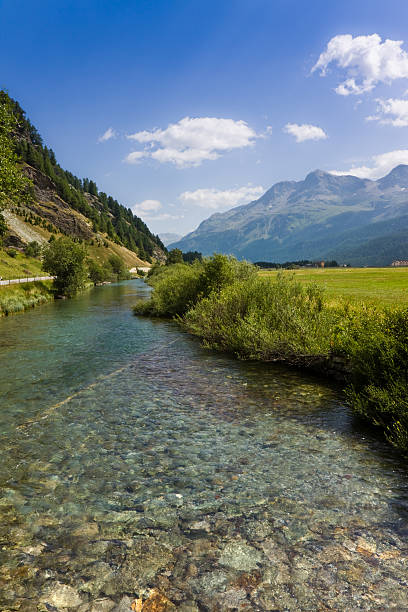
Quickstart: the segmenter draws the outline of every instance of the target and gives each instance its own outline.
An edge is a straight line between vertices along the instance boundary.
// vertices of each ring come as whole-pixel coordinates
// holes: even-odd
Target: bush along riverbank
[[[52,290],[52,281],[38,281],[34,282],[0,287],[0,317],[15,313],[21,312],[34,307],[40,304],[54,299],[54,294]]]
[[[273,280],[259,277],[254,266],[223,255],[214,256],[192,264],[177,264],[154,268],[147,279],[153,290],[151,298],[134,306],[134,314],[161,317],[175,317],[184,328],[201,339],[205,347],[229,352],[239,358],[266,361],[277,361],[304,368],[309,368],[331,375],[341,372],[347,383],[346,395],[355,413],[382,429],[387,439],[404,452],[408,452],[408,309],[389,310],[371,306],[338,302],[334,305],[326,299],[322,288],[312,284],[301,284],[289,273],[281,273]]]

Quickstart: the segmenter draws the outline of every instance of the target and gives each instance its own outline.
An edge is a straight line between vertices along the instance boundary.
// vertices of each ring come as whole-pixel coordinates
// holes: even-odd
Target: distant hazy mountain
[[[159,234],[159,236],[163,244],[167,247],[171,243],[179,241],[182,237],[182,235],[175,233],[161,233],[163,234]]]
[[[277,183],[257,200],[222,213],[216,213],[201,223],[197,229],[172,245],[185,251],[197,250],[205,254],[216,252],[230,253],[254,261],[273,261],[278,262],[303,259],[334,258],[349,262],[353,265],[389,265],[393,259],[408,259],[408,165],[399,165],[386,176],[376,181],[350,176],[337,176],[318,170],[312,172],[302,181],[288,181]]]

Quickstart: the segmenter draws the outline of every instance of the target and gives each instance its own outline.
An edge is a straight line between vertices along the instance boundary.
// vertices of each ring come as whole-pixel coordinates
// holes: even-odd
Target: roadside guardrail
[[[31,282],[38,281],[50,280],[54,280],[56,278],[53,276],[39,276],[35,277],[28,277],[24,278],[0,280],[0,286],[16,284]]]

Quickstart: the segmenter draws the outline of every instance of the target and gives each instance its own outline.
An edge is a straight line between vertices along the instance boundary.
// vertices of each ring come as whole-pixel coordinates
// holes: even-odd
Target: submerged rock
[[[56,607],[57,609],[64,608],[76,608],[82,604],[82,600],[76,590],[72,587],[68,585],[60,583],[55,583],[44,596],[39,600],[44,603]]]
[[[236,542],[231,542],[225,546],[219,559],[219,564],[238,570],[245,571],[249,571],[258,567],[258,565],[262,560],[262,553],[254,548],[244,543]]]
[[[110,599],[106,598],[102,598],[93,601],[92,603],[88,603],[84,604],[78,608],[77,612],[111,612],[116,605],[115,602]]]
[[[132,601],[130,597],[126,596],[124,596],[117,605],[113,608],[111,612],[129,612],[131,609]]]
[[[156,590],[153,590],[148,598],[144,603],[142,609],[143,612],[172,612],[177,609],[175,605],[165,596],[161,593]]]

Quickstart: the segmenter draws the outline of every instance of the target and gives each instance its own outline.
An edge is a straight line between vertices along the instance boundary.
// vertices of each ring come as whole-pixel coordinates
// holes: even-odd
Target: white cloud
[[[398,41],[387,39],[383,42],[378,34],[353,37],[349,34],[334,36],[329,42],[325,51],[321,55],[311,71],[320,70],[322,76],[326,75],[328,66],[332,63],[336,64],[343,69],[347,78],[334,89],[340,95],[360,94],[370,91],[380,82],[388,83],[399,78],[408,78],[408,53],[401,48],[403,41]]]
[[[146,156],[146,153],[143,151],[135,151],[128,154],[124,161],[130,164],[136,164],[140,162],[142,158]]]
[[[378,99],[377,102],[377,115],[367,117],[367,120],[378,121],[383,124],[389,124],[398,127],[408,127],[408,99],[398,99],[390,98],[385,100]]]
[[[245,121],[210,117],[201,117],[195,118],[185,117],[175,124],[171,124],[165,129],[156,129],[149,131],[142,131],[129,135],[128,138],[142,144],[148,145],[151,150],[135,151],[125,159],[131,163],[144,156],[153,158],[161,163],[173,163],[179,168],[199,165],[205,160],[215,160],[224,152],[253,145],[256,138],[260,137]]]
[[[331,171],[332,174],[339,175],[353,175],[362,178],[377,179],[386,175],[395,167],[400,164],[408,164],[408,149],[402,149],[388,152],[378,155],[372,157],[372,162],[370,166],[353,167],[346,171]]]
[[[138,204],[135,204],[132,209],[136,214],[138,214],[160,210],[162,206],[161,202],[157,200],[147,199]]]
[[[303,124],[287,123],[283,129],[283,131],[289,134],[293,135],[298,143],[303,142],[307,140],[317,140],[326,139],[327,135],[325,131],[321,128],[317,126],[309,124]]]
[[[162,209],[162,205],[160,201],[148,199],[136,204],[132,207],[132,211],[138,216],[149,221],[154,221],[175,220],[180,219],[184,217],[184,215],[173,215],[168,213],[158,212]]]
[[[182,151],[172,148],[159,148],[151,153],[150,156],[161,163],[167,163],[165,162],[173,163],[179,167],[198,166],[205,160],[216,160],[220,155],[214,151],[210,151],[195,149],[186,149]]]
[[[251,201],[259,198],[265,191],[262,186],[249,186],[224,190],[210,188],[198,189],[194,191],[187,191],[182,193],[179,198],[183,203],[208,209],[215,210],[228,209]]]
[[[114,129],[110,127],[98,138],[98,142],[101,143],[109,140],[115,138],[117,134],[116,133]]]

